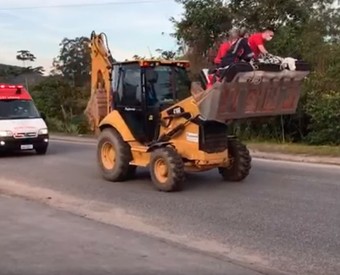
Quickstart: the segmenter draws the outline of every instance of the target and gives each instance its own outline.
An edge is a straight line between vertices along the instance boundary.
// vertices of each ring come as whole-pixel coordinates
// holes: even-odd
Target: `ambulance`
[[[0,152],[9,151],[13,152],[16,151],[21,151],[34,150],[37,154],[42,155],[46,154],[49,142],[49,134],[47,126],[45,122],[45,116],[38,111],[29,92],[21,85],[0,84]]]

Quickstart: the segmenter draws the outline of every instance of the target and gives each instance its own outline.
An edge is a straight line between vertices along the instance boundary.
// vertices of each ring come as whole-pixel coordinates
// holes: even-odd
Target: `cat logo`
[[[178,107],[174,109],[173,108],[173,113],[176,114],[180,114],[181,113],[181,109],[182,108]]]

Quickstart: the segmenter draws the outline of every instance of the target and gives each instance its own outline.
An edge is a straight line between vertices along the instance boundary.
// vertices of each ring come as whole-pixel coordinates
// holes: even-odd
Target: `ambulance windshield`
[[[23,119],[40,118],[40,115],[34,104],[32,100],[12,99],[14,100],[0,100],[0,118],[1,120],[8,119]]]

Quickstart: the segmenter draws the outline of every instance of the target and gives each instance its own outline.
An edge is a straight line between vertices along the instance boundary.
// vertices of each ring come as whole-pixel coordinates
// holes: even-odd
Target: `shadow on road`
[[[19,151],[17,152],[1,152],[0,155],[0,159],[5,158],[10,158],[25,157],[40,156],[38,155],[37,155],[35,151]]]
[[[87,147],[82,146],[82,145],[70,143],[61,143],[51,142],[49,145],[47,152],[45,156],[64,155],[66,155],[76,153],[80,153],[89,151],[93,151],[95,155],[95,148]],[[19,151],[11,152],[0,152],[0,159],[3,158],[8,158],[27,157],[44,157],[41,155],[36,154],[35,150],[23,151],[17,150]]]
[[[223,181],[217,170],[213,169],[214,170],[204,172],[192,173],[186,173],[186,179],[183,185],[182,192],[196,190],[209,190],[213,189],[226,188],[228,185],[231,189],[241,185],[249,184],[250,180],[248,179],[240,183],[227,182]],[[129,181],[129,185],[135,185],[142,186],[140,185],[149,186],[153,186],[149,170],[146,168],[138,168],[135,178]]]

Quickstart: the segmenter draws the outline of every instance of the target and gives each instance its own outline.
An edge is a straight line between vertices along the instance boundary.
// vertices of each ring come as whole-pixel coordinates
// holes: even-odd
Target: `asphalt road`
[[[121,229],[114,226],[109,226],[47,207],[37,203],[16,198],[11,198],[0,196],[0,206],[1,226],[0,243],[1,247],[0,274],[5,275],[20,275],[24,274],[31,275],[55,275],[59,274],[86,275],[94,274],[98,275],[121,274],[127,275],[186,274],[209,274],[258,275],[262,274],[209,257],[162,242],[146,236],[142,236],[131,231]]]
[[[110,183],[103,180],[96,167],[95,145],[58,142],[52,142],[48,154],[44,156],[31,155],[19,157],[6,156],[0,159],[1,172],[0,185],[8,180],[12,180],[14,187],[16,183],[24,183],[26,187],[44,190],[62,207],[67,208],[60,193],[68,198],[79,199],[73,203],[83,209],[83,215],[94,217],[110,223],[120,219],[122,225],[128,225],[127,220],[131,220],[130,227],[152,234],[158,231],[158,236],[180,242],[184,245],[194,247],[213,252],[218,251],[229,258],[256,266],[263,266],[293,274],[340,274],[340,169],[335,167],[271,161],[254,160],[251,174],[244,183],[223,183],[216,171],[190,175],[184,191],[177,193],[162,193],[154,190],[149,179],[148,171],[143,170],[138,173],[138,179],[124,183]],[[138,223],[132,218],[138,216]]]

